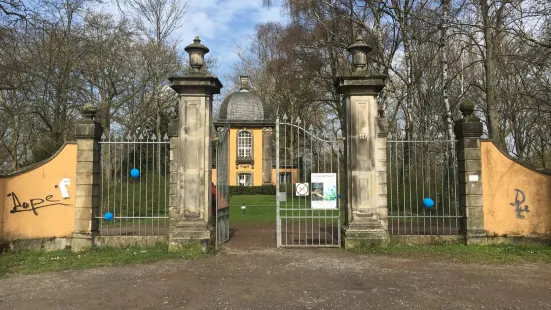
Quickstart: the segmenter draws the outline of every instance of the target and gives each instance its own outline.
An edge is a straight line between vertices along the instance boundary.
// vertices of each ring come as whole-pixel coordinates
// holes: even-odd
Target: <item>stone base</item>
[[[460,235],[391,235],[390,239],[393,244],[416,245],[439,245],[460,244],[464,244],[464,237]]]
[[[168,247],[168,251],[177,251],[183,248],[195,247],[199,246],[203,252],[214,246],[214,229],[212,225],[202,220],[195,220],[193,221],[182,221],[175,226],[170,228],[169,234]]]
[[[464,237],[464,238],[466,245],[484,245],[488,244],[487,235],[485,231],[483,230],[461,230],[460,232]]]
[[[487,237],[485,236],[472,236],[468,237],[465,237],[465,241],[466,245],[486,245],[488,244]]]
[[[79,252],[89,250],[92,248],[95,234],[93,233],[88,234],[82,233],[73,233],[73,237],[71,241],[71,251],[74,252]]]
[[[487,244],[495,245],[502,244],[524,245],[527,246],[542,245],[551,246],[551,237],[549,236],[534,237],[512,236],[487,236]]]
[[[28,250],[41,251],[55,251],[69,249],[71,244],[71,237],[55,237],[53,238],[27,239],[16,240],[8,241],[0,241],[0,254],[4,251],[16,252]]]
[[[343,248],[350,249],[367,246],[384,246],[388,245],[390,238],[388,231],[384,229],[380,225],[373,223],[352,223],[348,228],[342,227],[342,236]]]
[[[158,244],[162,244],[166,245],[168,242],[168,237],[163,235],[164,236],[96,236],[94,239],[94,247],[113,247],[117,248],[122,247],[145,247],[154,246]]]

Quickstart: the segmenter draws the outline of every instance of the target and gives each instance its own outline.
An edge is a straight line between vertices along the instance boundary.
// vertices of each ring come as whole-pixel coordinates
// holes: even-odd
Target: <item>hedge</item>
[[[229,194],[232,195],[275,195],[276,193],[276,187],[271,185],[266,185],[262,186],[229,186]]]

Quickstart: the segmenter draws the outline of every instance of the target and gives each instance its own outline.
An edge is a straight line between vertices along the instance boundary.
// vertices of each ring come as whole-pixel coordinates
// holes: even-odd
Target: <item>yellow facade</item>
[[[0,241],[8,241],[22,239],[69,237],[73,233],[75,220],[76,173],[77,157],[77,144],[66,144],[61,150],[50,159],[35,167],[19,174],[0,177],[0,225]],[[61,188],[67,189],[65,199]],[[70,185],[61,184],[63,180],[69,181]]]
[[[491,235],[518,237],[547,238],[551,237],[551,175],[530,169],[507,157],[491,142],[481,142],[481,149],[484,217],[484,228]]]
[[[228,163],[229,177],[229,186],[238,186],[238,175],[241,173],[247,173],[252,175],[252,186],[264,186],[262,173],[263,169],[263,144],[263,133],[262,128],[242,128],[231,128],[229,134],[229,159]],[[237,164],[237,150],[238,144],[237,139],[238,133],[243,130],[251,132],[253,140],[252,150],[253,156],[253,164]],[[280,173],[291,172],[292,174],[292,182],[297,183],[297,177],[296,168],[286,168],[280,167]],[[271,166],[271,185],[276,186],[276,172],[275,165]],[[216,185],[216,168],[212,168],[212,182]],[[275,158],[272,158],[272,162],[275,164]]]
[[[292,181],[290,181],[294,184],[298,182],[298,176],[297,169],[295,168],[284,168],[280,167],[280,174],[287,173],[291,173],[291,177]],[[276,183],[276,170],[274,167],[272,170],[272,183],[275,187]]]
[[[252,186],[259,186],[263,185],[262,182],[262,128],[245,129],[231,128],[229,138],[229,176],[230,186],[237,186],[238,182],[237,177],[238,173],[250,173],[252,176]],[[237,155],[237,136],[239,131],[246,130],[252,133],[253,142],[252,146],[253,160],[254,164],[242,164],[236,165]]]

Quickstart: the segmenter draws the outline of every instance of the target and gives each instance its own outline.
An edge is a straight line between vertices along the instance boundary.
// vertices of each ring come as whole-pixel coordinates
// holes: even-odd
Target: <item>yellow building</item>
[[[214,123],[216,128],[229,126],[229,151],[228,170],[230,186],[251,186],[276,185],[275,148],[274,132],[275,122],[268,114],[263,100],[257,93],[249,88],[249,80],[247,76],[240,76],[240,90],[227,96],[223,102],[217,119]],[[297,169],[288,164],[285,166],[280,164],[280,181],[286,183],[291,182],[295,183],[297,174],[292,172]],[[213,182],[216,183],[216,168],[213,166],[212,175]]]

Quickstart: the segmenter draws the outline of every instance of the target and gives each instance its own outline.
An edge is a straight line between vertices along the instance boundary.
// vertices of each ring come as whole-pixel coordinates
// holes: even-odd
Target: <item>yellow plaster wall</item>
[[[236,128],[231,128],[229,137],[230,141],[230,145],[229,152],[230,156],[229,161],[229,176],[230,186],[237,186],[237,173],[242,172],[252,173],[253,177],[253,186],[262,186],[262,128],[249,129],[253,135],[253,147],[254,165],[236,165],[237,153],[237,132],[242,129]]]
[[[57,155],[45,163],[19,175],[0,177],[0,192],[2,199],[0,199],[0,241],[6,241],[21,239],[63,237],[69,236],[73,233],[75,218],[75,194],[77,148],[76,144],[66,144]],[[63,200],[59,187],[55,187],[65,178],[69,178],[71,183],[68,189],[69,198]],[[21,205],[29,204],[28,208],[17,208],[17,210],[29,210],[21,212],[11,213],[14,207],[13,197],[8,194],[15,193]],[[36,216],[30,206],[32,198],[36,208]]]
[[[292,173],[292,182],[293,184],[298,183],[298,177],[297,168],[280,168],[280,173],[283,173],[288,172]],[[276,170],[274,167],[272,170],[272,183],[275,187],[276,183]]]
[[[519,236],[537,238],[543,238],[551,236],[551,176],[527,168],[505,156],[492,142],[485,141],[481,143],[482,174],[483,192],[484,218],[485,230],[491,235],[496,234],[500,236]],[[523,211],[527,205],[529,212],[521,212],[520,216],[525,218],[518,218],[516,210],[517,203],[523,201],[520,206]]]
[[[253,173],[253,186],[262,186],[262,129],[250,129],[253,134],[253,143],[254,167],[251,165],[245,165],[246,167],[236,165],[237,153],[237,132],[243,128],[231,128],[229,139],[230,144],[229,151],[229,178],[230,186],[238,186],[237,173],[242,172]],[[281,168],[279,172],[293,172],[292,179],[293,177],[293,183],[297,183],[298,177],[296,172],[297,168]],[[272,167],[272,185],[276,186],[276,169]],[[216,168],[212,168],[212,182],[216,185]]]

